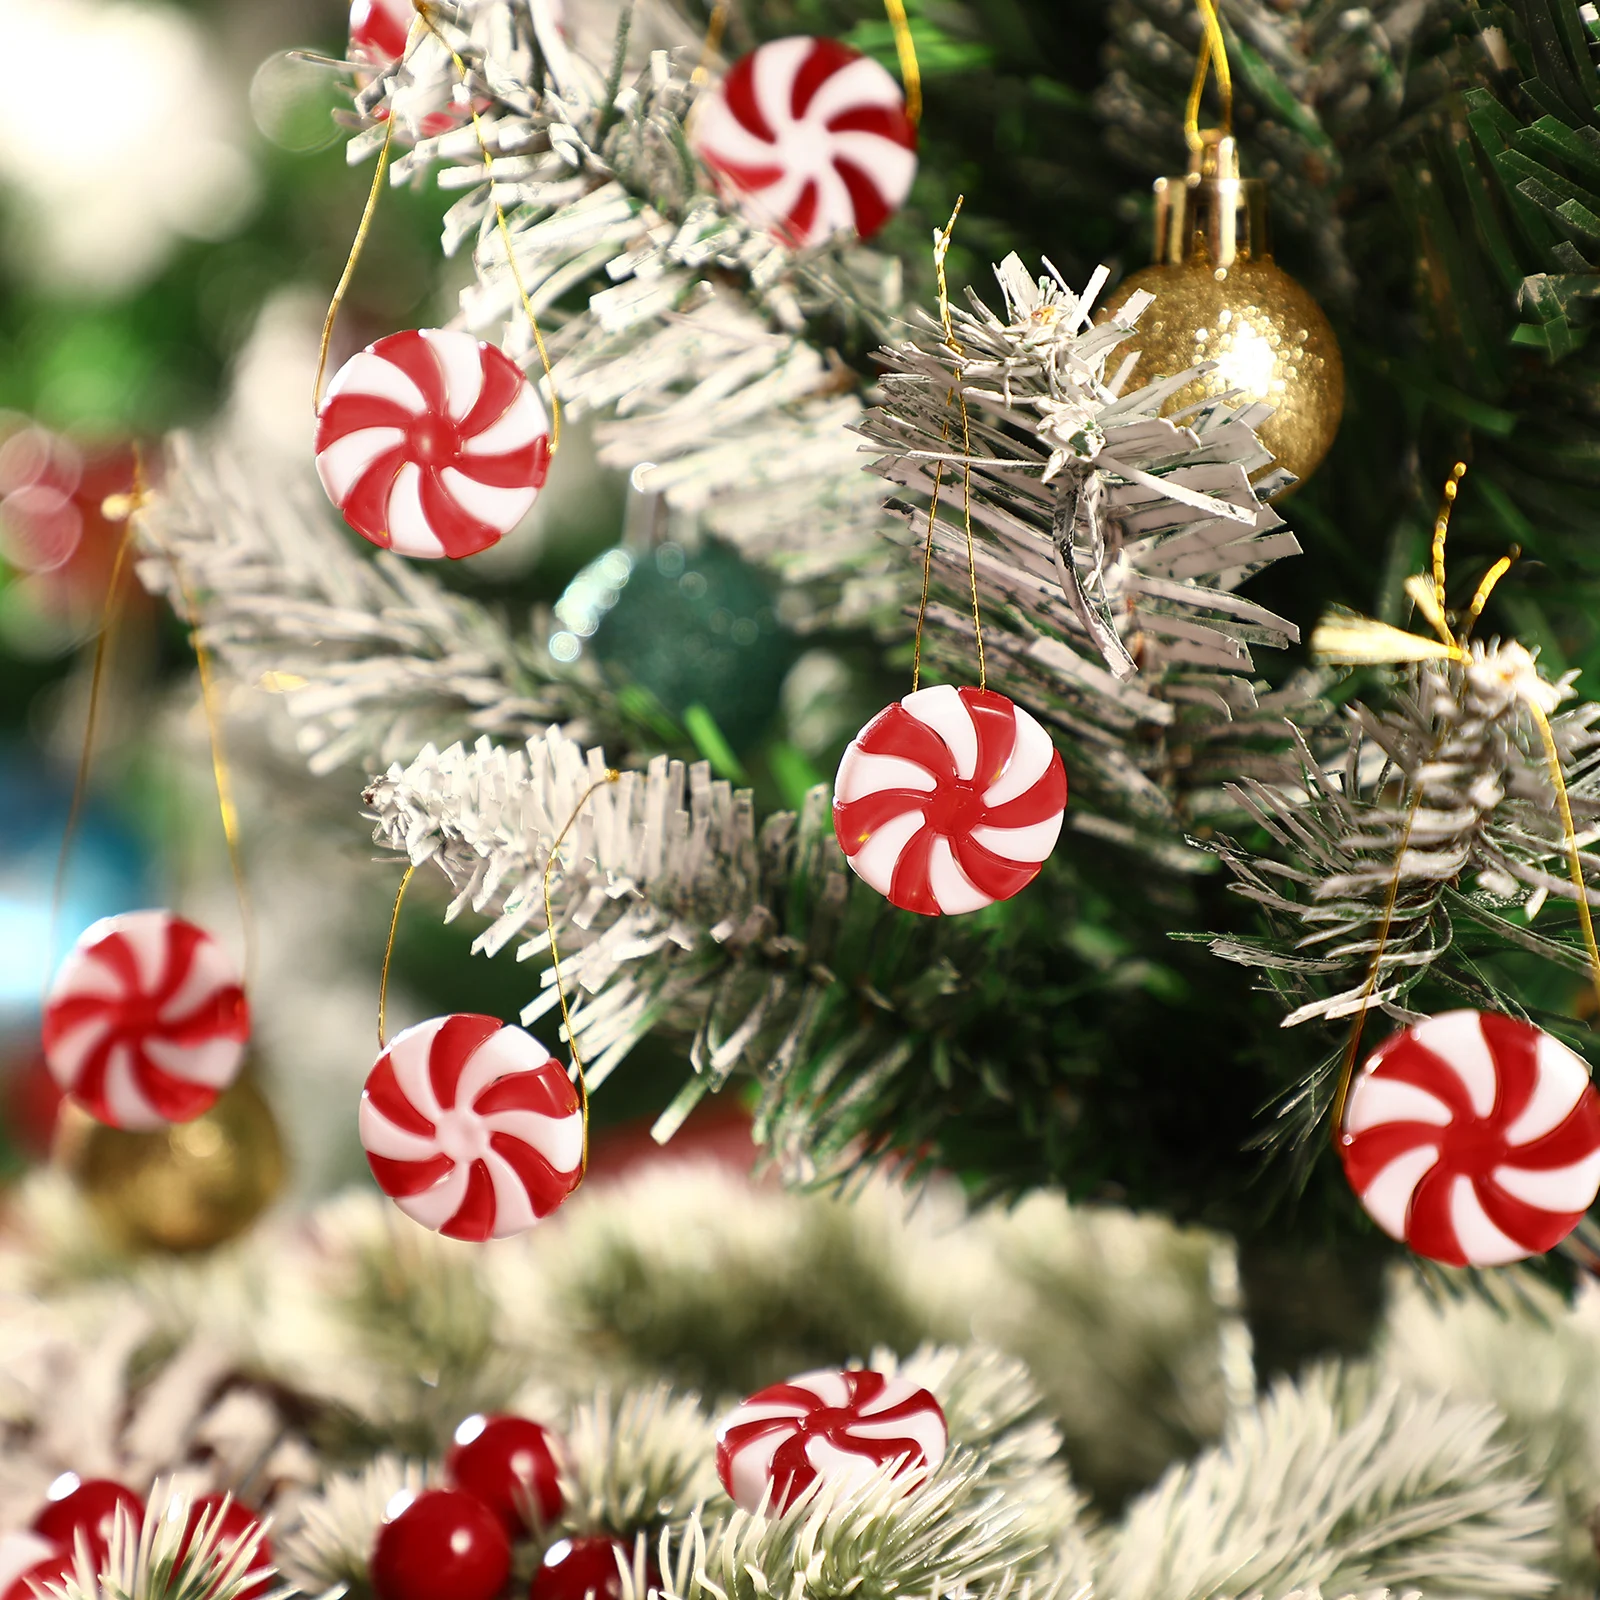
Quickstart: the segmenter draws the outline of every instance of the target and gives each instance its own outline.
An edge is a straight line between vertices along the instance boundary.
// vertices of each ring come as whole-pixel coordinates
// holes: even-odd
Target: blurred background
[[[97,701],[94,760],[52,930],[52,888],[85,733],[94,651],[121,529],[102,514],[105,497],[129,490],[138,454],[155,461],[166,432],[224,420],[299,472],[310,461],[312,380],[321,325],[366,196],[371,164],[352,170],[335,113],[349,92],[310,56],[343,57],[349,10],[327,0],[170,4],[125,0],[3,1],[0,12],[0,576],[0,1170],[15,1176],[49,1147],[57,1099],[37,1053],[38,999],[53,962],[94,919],[140,905],[169,905],[216,930],[237,952],[242,930],[222,837],[192,650],[180,621],[125,580]],[[628,485],[595,464],[580,429],[553,484],[520,530],[451,581],[525,616],[529,605],[555,607],[561,660],[591,649],[653,686],[669,742],[756,781],[769,804],[803,791],[855,727],[872,685],[839,696],[851,673],[836,654],[796,646],[761,575],[712,548],[687,559],[669,539],[648,571],[619,551]],[[240,795],[258,946],[256,1063],[289,1150],[290,1192],[304,1198],[366,1175],[349,1107],[371,1062],[378,968],[393,882],[368,860],[355,772],[313,779],[259,695],[235,686],[226,705],[228,762]],[[387,190],[338,330],[331,363],[394,328],[447,322],[468,266],[441,258],[438,226],[449,199],[431,188]],[[471,957],[463,927],[445,928],[420,881],[396,947],[394,1018],[401,1022],[452,1009],[513,1015],[527,998],[523,972]],[[679,1063],[640,1061],[595,1109],[630,1145],[681,1080]],[[729,1105],[709,1119],[745,1152],[739,1109]],[[28,63],[72,62],[72,104],[54,75]],[[685,674],[685,639],[701,650]]]

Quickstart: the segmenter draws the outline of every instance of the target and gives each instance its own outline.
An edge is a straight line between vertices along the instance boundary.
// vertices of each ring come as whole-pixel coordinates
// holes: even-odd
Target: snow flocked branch
[[[1270,840],[1262,851],[1220,835],[1208,842],[1234,878],[1234,890],[1260,906],[1266,928],[1259,935],[1212,938],[1213,953],[1261,972],[1290,1009],[1283,1026],[1348,1017],[1370,1004],[1402,1024],[1420,1019],[1407,997],[1427,980],[1461,1004],[1522,1014],[1478,957],[1482,950],[1523,950],[1577,974],[1589,969],[1576,929],[1540,930],[1532,925],[1548,899],[1574,901],[1566,838],[1539,721],[1546,717],[1560,759],[1590,905],[1600,904],[1600,856],[1591,849],[1600,815],[1600,705],[1588,701],[1549,717],[1573,693],[1573,673],[1551,683],[1523,645],[1499,639],[1470,645],[1464,659],[1415,662],[1382,713],[1358,703],[1348,708],[1342,749],[1318,750],[1299,740],[1302,787],[1271,786],[1245,777],[1233,789],[1239,804]],[[1339,1054],[1336,1049],[1310,1072],[1291,1100],[1287,1130],[1295,1143],[1310,1141],[1326,1109]],[[1317,631],[1316,647],[1376,626],[1335,617]]]
[[[949,672],[975,678],[974,573],[990,682],[1043,715],[1071,740],[1069,765],[1089,778],[1097,801],[1147,822],[1216,810],[1220,772],[1275,771],[1269,753],[1284,744],[1283,718],[1291,709],[1313,714],[1314,697],[1303,684],[1273,695],[1251,682],[1251,644],[1283,646],[1299,637],[1293,625],[1235,592],[1246,579],[1300,547],[1265,500],[1293,480],[1277,469],[1254,431],[1271,408],[1211,401],[1170,419],[1160,414],[1172,396],[1206,368],[1190,369],[1125,393],[1133,358],[1110,367],[1152,297],[1138,293],[1106,323],[1088,320],[1105,269],[1080,297],[1052,273],[1035,281],[1013,255],[996,268],[1005,314],[994,313],[975,295],[943,325],[923,314],[924,334],[885,350],[884,399],[860,429],[880,456],[873,468],[913,496],[896,505],[918,562],[931,550],[928,652]]]
[[[542,622],[534,618],[528,639],[517,638],[491,611],[443,586],[427,568],[384,551],[374,554],[341,527],[311,475],[289,473],[223,437],[205,440],[178,435],[171,440],[161,485],[134,514],[141,582],[153,593],[165,596],[182,617],[197,609],[205,640],[239,684],[279,695],[296,725],[298,745],[315,773],[358,762],[369,769],[415,750],[428,737],[454,736],[463,726],[504,738],[521,738],[557,719],[580,731],[587,725],[616,726],[602,683],[584,663],[561,668],[544,647]]]
[[[462,320],[539,377],[541,365],[520,290],[544,325],[556,391],[569,418],[595,414],[600,458],[703,521],[711,531],[805,586],[822,614],[858,617],[893,600],[882,578],[886,555],[876,535],[880,490],[861,470],[849,428],[864,413],[865,353],[885,335],[899,294],[896,258],[856,244],[794,252],[725,204],[687,142],[684,124],[700,88],[672,52],[654,50],[642,72],[629,73],[626,12],[609,65],[598,65],[570,46],[545,5],[499,0],[430,7],[435,30],[415,30],[406,57],[356,94],[357,111],[368,119],[393,112],[417,137],[392,166],[396,185],[434,175],[442,189],[464,191],[444,221],[445,252],[471,245],[476,279],[462,294]],[[463,104],[469,91],[480,107],[479,122],[424,136],[425,118],[451,93]],[[384,137],[384,123],[371,120],[349,145],[353,162],[369,157]],[[490,189],[505,214],[517,275],[510,268]],[[459,80],[450,49],[468,66],[470,88]],[[855,368],[837,352],[859,352]]]

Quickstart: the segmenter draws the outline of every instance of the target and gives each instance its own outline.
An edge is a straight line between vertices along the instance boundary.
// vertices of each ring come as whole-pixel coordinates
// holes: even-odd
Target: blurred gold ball
[[[68,1102],[62,1105],[56,1154],[106,1229],[128,1249],[194,1252],[210,1249],[243,1233],[278,1195],[284,1179],[284,1157],[278,1129],[269,1106],[249,1078],[242,1078],[222,1094],[210,1111],[191,1121],[153,1132],[135,1132],[102,1126]]]
[[[1304,481],[1322,461],[1337,432],[1345,399],[1342,358],[1332,329],[1313,297],[1268,257],[1236,260],[1229,268],[1214,268],[1203,256],[1181,265],[1156,264],[1127,278],[1096,319],[1105,320],[1139,289],[1156,295],[1122,350],[1140,352],[1134,383],[1147,383],[1207,360],[1219,363],[1213,372],[1178,391],[1166,404],[1163,414],[1171,414],[1204,399],[1235,391],[1250,400],[1271,403],[1276,409],[1258,434],[1281,465]]]

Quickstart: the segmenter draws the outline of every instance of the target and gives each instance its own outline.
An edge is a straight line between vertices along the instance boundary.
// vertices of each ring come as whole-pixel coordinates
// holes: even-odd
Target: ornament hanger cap
[[[1185,176],[1157,178],[1154,187],[1155,199],[1154,262],[1178,267],[1199,261],[1216,268],[1228,268],[1237,260],[1270,258],[1266,212],[1266,188],[1262,180],[1241,178],[1237,140],[1217,129],[1202,130],[1191,152],[1189,172]]]

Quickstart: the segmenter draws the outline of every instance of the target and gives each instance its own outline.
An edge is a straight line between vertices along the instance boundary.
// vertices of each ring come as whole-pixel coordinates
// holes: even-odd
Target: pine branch
[[[371,768],[445,730],[469,727],[501,737],[520,737],[553,721],[617,723],[593,669],[559,667],[542,646],[540,622],[526,641],[516,639],[488,610],[444,588],[423,567],[386,552],[370,553],[337,527],[324,498],[312,480],[293,479],[223,442],[174,437],[161,488],[136,515],[141,581],[186,617],[191,596],[199,608],[206,641],[240,684],[277,694],[298,726],[298,743],[314,773],[356,762]]]
[[[190,1499],[167,1480],[153,1486],[143,1517],[137,1523],[124,1504],[116,1505],[107,1553],[98,1573],[86,1533],[78,1532],[74,1570],[63,1580],[42,1586],[54,1600],[239,1600],[258,1584],[275,1576],[274,1569],[259,1559],[265,1527],[259,1524],[234,1537],[224,1535],[221,1509],[204,1512],[186,1552],[183,1548],[188,1530]],[[285,1600],[293,1592],[286,1586],[273,1590],[273,1600]]]
[[[1415,1585],[1431,1596],[1542,1595],[1553,1585],[1543,1566],[1551,1551],[1552,1508],[1518,1467],[1515,1449],[1499,1436],[1500,1416],[1487,1406],[1452,1401],[1324,1367],[1294,1383],[1281,1379],[1258,1407],[1238,1415],[1221,1444],[1178,1468],[1131,1507],[1122,1525],[1109,1538],[1099,1576],[1104,1591],[1123,1600],[1182,1600],[1222,1594],[1245,1595],[1316,1586],[1331,1594],[1350,1588]]]
[[[373,1541],[391,1506],[428,1488],[429,1475],[420,1464],[382,1453],[357,1472],[329,1472],[316,1493],[300,1501],[290,1530],[277,1541],[278,1559],[285,1573],[303,1592],[367,1586]]]
[[[1267,835],[1268,847],[1256,851],[1223,836],[1210,843],[1234,877],[1236,891],[1260,906],[1267,931],[1263,936],[1214,938],[1213,953],[1263,972],[1289,1009],[1284,1027],[1314,1020],[1332,1022],[1374,1005],[1401,1023],[1418,1019],[1408,999],[1424,981],[1446,986],[1471,1004],[1520,1013],[1513,998],[1488,989],[1473,946],[1530,948],[1574,971],[1587,970],[1577,941],[1536,933],[1512,920],[1518,907],[1529,924],[1548,898],[1573,899],[1563,834],[1541,738],[1528,705],[1533,698],[1548,711],[1573,693],[1568,678],[1552,685],[1520,644],[1473,645],[1469,662],[1418,664],[1382,715],[1358,704],[1349,711],[1344,748],[1321,759],[1300,741],[1304,790],[1299,793],[1248,780],[1235,787],[1240,803]],[[1581,845],[1592,844],[1600,807],[1600,705],[1585,702],[1551,721]],[[1297,1092],[1289,1121],[1295,1143],[1308,1141],[1323,1113],[1336,1056],[1330,1055]],[[1581,858],[1587,880],[1600,879],[1600,857],[1585,847]],[[1463,946],[1456,923],[1463,917],[1476,938]],[[1588,889],[1590,904],[1600,904],[1600,889]]]
[[[1049,1598],[1069,1590],[1086,1558],[1077,1508],[1047,1437],[1026,1420],[1003,1421],[994,1409],[1000,1390],[1009,1390],[1015,1419],[1027,1417],[1038,1397],[1018,1365],[978,1346],[960,1355],[922,1351],[904,1369],[929,1384],[952,1420],[951,1448],[940,1466],[909,1492],[889,1464],[863,1487],[837,1492],[821,1481],[779,1516],[755,1516],[738,1509],[718,1518],[697,1510],[678,1537],[662,1536],[659,1561],[668,1592],[680,1600],[747,1600],[804,1587],[812,1593],[852,1592],[882,1600],[891,1595],[963,1596],[995,1600],[1020,1590]],[[960,1422],[975,1430],[971,1444],[956,1431]]]
[[[975,641],[965,520],[970,511],[976,584],[995,684],[1051,720],[1072,739],[1074,777],[1084,768],[1113,812],[1170,822],[1176,809],[1214,809],[1218,795],[1193,794],[1192,750],[1207,747],[1206,785],[1227,757],[1215,746],[1280,741],[1285,695],[1264,710],[1252,673],[1251,644],[1282,647],[1299,637],[1293,625],[1235,592],[1245,580],[1300,548],[1264,499],[1287,483],[1253,432],[1268,408],[1211,403],[1172,421],[1159,415],[1169,397],[1204,369],[1194,368],[1123,395],[1126,370],[1110,367],[1151,298],[1137,295],[1108,323],[1088,325],[1095,285],[1080,298],[1052,275],[1033,282],[1013,255],[995,270],[1006,302],[1002,317],[969,294],[972,310],[953,312],[950,336],[924,315],[924,335],[885,351],[884,401],[860,428],[881,453],[874,469],[916,497],[897,505],[918,564],[931,551],[930,654],[951,672],[970,677]],[[1296,685],[1297,710],[1310,716],[1315,701]]]
[[[396,185],[434,175],[442,188],[464,191],[443,225],[447,253],[471,243],[477,281],[462,294],[462,318],[536,375],[540,363],[520,292],[547,326],[555,389],[569,418],[595,412],[601,461],[626,472],[643,467],[640,486],[697,515],[711,531],[804,586],[815,617],[864,617],[881,606],[883,555],[874,535],[880,492],[863,474],[849,427],[862,415],[867,351],[885,335],[898,291],[899,267],[892,257],[859,246],[793,253],[722,203],[688,144],[684,124],[698,89],[672,55],[658,50],[644,73],[618,92],[534,12],[537,51],[513,0],[485,0],[458,9],[449,37],[469,65],[473,90],[491,104],[478,125],[419,140],[393,164]],[[428,39],[357,101],[369,116],[397,94],[404,115],[407,75],[429,78],[440,42]],[[490,188],[506,214],[517,274],[510,271]],[[352,144],[352,155],[367,151],[376,129],[370,128]]]
[[[693,1395],[674,1395],[665,1384],[626,1390],[615,1400],[603,1389],[575,1408],[565,1432],[566,1462],[562,1480],[563,1506],[560,1530],[581,1533],[604,1532],[627,1539],[643,1534],[651,1542],[695,1507],[713,1502],[726,1506],[715,1471],[715,1430]]]

